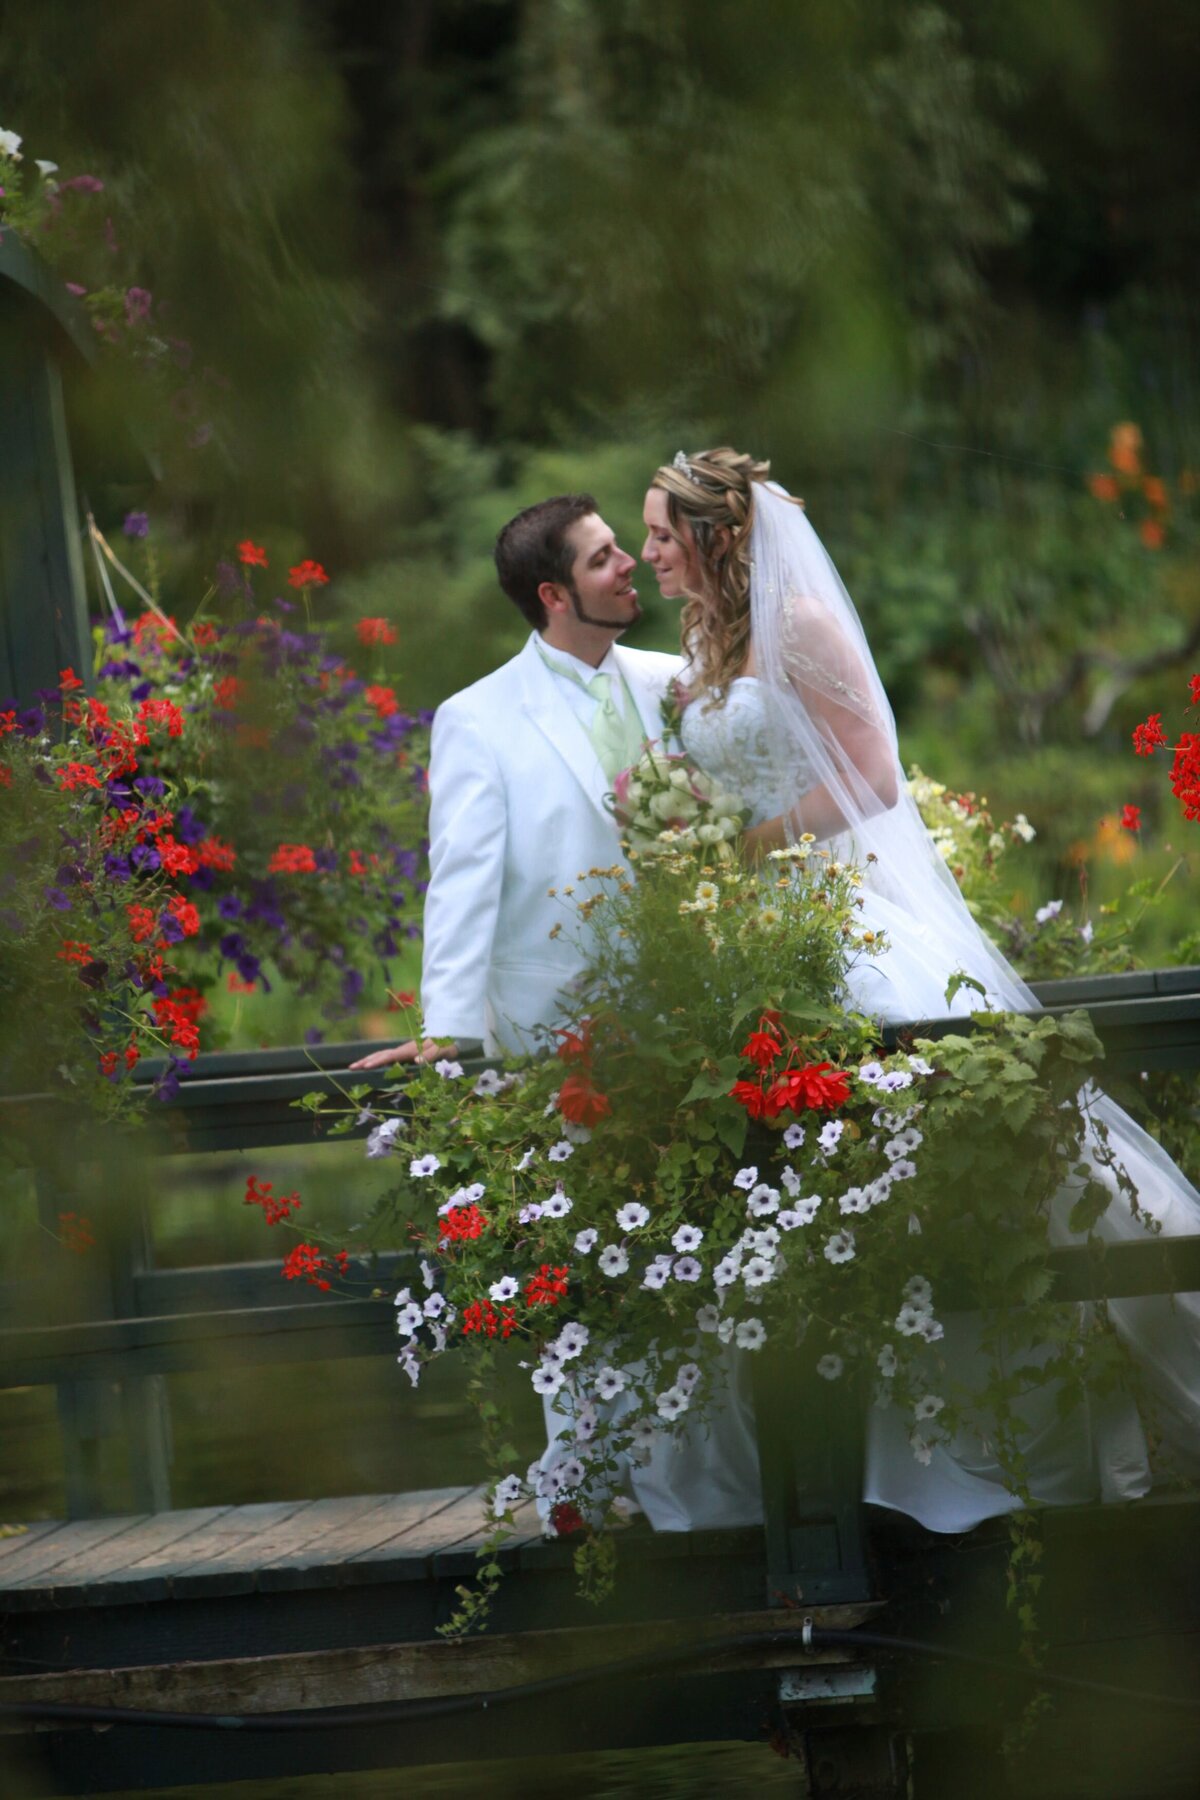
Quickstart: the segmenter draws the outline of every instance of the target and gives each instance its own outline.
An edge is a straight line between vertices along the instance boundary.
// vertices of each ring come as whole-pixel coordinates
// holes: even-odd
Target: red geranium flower
[[[538,1305],[557,1306],[567,1292],[569,1269],[564,1266],[558,1268],[544,1263],[526,1285],[524,1291],[526,1302],[532,1306]]]
[[[245,565],[252,566],[269,567],[268,558],[264,547],[256,545],[252,540],[248,539],[239,543],[237,547],[237,553],[241,562]]]
[[[1162,725],[1161,713],[1152,713],[1145,722],[1136,726],[1132,735],[1135,753],[1139,755],[1151,755],[1156,747],[1166,745],[1168,740]]]
[[[563,1118],[573,1123],[589,1127],[596,1125],[600,1119],[612,1113],[609,1098],[594,1086],[585,1073],[572,1073],[565,1078],[559,1090],[558,1106]]]
[[[586,1529],[586,1520],[572,1503],[559,1501],[551,1508],[550,1521],[556,1534],[562,1536],[573,1534]]]
[[[375,645],[393,645],[397,640],[397,631],[384,617],[363,617],[356,622],[356,634],[363,645],[369,647]]]
[[[1121,827],[1135,833],[1140,829],[1140,807],[1133,804],[1125,804],[1122,810],[1119,823]]]
[[[289,569],[288,580],[293,587],[300,589],[310,586],[327,584],[329,580],[328,574],[322,565],[310,559],[307,559]]]
[[[277,1196],[272,1193],[273,1183],[260,1181],[255,1175],[248,1176],[244,1205],[261,1205],[267,1225],[272,1226],[290,1216],[291,1212],[300,1209],[302,1204],[297,1190],[289,1195]]]

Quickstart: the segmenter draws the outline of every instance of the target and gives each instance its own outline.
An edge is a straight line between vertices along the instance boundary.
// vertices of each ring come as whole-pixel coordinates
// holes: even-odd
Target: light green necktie
[[[589,729],[589,736],[599,763],[608,781],[612,783],[620,772],[636,763],[641,754],[645,736],[639,715],[627,687],[623,682],[625,710],[618,709],[613,697],[613,677],[607,673],[598,672],[587,680],[571,666],[548,654],[539,646],[539,652],[548,668],[570,680],[597,701]]]

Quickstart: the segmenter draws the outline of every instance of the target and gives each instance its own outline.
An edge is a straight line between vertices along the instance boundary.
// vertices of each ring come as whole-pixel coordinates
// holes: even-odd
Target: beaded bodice
[[[704,700],[695,701],[684,711],[680,735],[687,754],[707,773],[740,798],[751,810],[751,824],[757,824],[786,810],[813,784],[808,766],[793,759],[788,769],[779,768],[778,751],[772,755],[772,741],[759,680],[746,675],[732,681],[723,702],[708,708]]]

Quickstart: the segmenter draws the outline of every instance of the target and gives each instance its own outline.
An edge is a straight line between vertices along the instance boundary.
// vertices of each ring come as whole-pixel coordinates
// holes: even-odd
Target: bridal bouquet
[[[734,1353],[786,1357],[779,1379],[841,1381],[899,1411],[915,1459],[928,1461],[938,1440],[968,1426],[996,1444],[1018,1492],[1023,1478],[1004,1359],[1049,1346],[1037,1377],[1079,1393],[1095,1365],[1095,1335],[1048,1301],[1046,1208],[1080,1161],[1084,1124],[1077,1097],[1097,1047],[1087,1019],[986,1018],[980,1031],[882,1053],[874,1025],[848,1008],[846,978],[856,961],[886,948],[860,921],[860,872],[803,843],[753,869],[714,861],[676,836],[631,880],[617,867],[572,897],[592,926],[592,966],[573,1021],[547,1039],[547,1055],[506,1071],[468,1072],[451,1057],[421,1068],[389,1097],[362,1086],[338,1102],[313,1094],[303,1103],[314,1113],[342,1112],[334,1131],[368,1123],[367,1153],[386,1180],[365,1229],[376,1243],[413,1247],[412,1272],[395,1296],[400,1368],[416,1384],[431,1360],[454,1348],[475,1360],[499,1542],[516,1506],[535,1499],[552,1533],[579,1533],[576,1563],[585,1593],[605,1589],[624,1470],[650,1456],[664,1435],[704,1426],[724,1403]],[[521,1363],[532,1401],[550,1397],[563,1427],[550,1451],[527,1469],[518,1466],[490,1373],[501,1355]],[[997,1369],[972,1388],[943,1350],[943,1308],[965,1276],[995,1331]],[[1107,1186],[1077,1178],[1071,1228],[1085,1230],[1109,1203]],[[459,1626],[479,1624],[487,1595],[465,1599]]]
[[[635,765],[616,776],[611,804],[627,852],[640,857],[661,855],[677,849],[700,850],[723,862],[729,860],[749,814],[741,801],[725,790],[685,755],[652,742]]]

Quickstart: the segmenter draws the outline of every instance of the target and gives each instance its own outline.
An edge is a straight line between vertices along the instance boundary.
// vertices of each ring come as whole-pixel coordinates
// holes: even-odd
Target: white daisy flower
[[[627,1388],[629,1379],[626,1372],[606,1366],[597,1373],[594,1383],[595,1389],[601,1400],[609,1402]]]
[[[542,1203],[542,1213],[543,1217],[558,1219],[566,1216],[573,1209],[573,1202],[566,1194],[559,1190]]]
[[[914,1416],[919,1423],[934,1418],[946,1406],[943,1397],[928,1392],[916,1402],[914,1408]]]
[[[845,1128],[843,1120],[829,1119],[818,1134],[818,1145],[822,1152],[827,1155],[832,1154],[837,1148]]]
[[[524,1493],[524,1485],[518,1476],[510,1474],[499,1481],[492,1497],[492,1508],[494,1516],[498,1518],[502,1516],[518,1503]]]
[[[778,1210],[780,1197],[779,1191],[764,1183],[758,1183],[748,1195],[747,1210],[750,1216],[758,1217],[768,1216]]]
[[[824,1248],[824,1256],[833,1264],[843,1264],[853,1259],[855,1255],[855,1238],[849,1230],[843,1230],[832,1235],[826,1242]]]
[[[786,1149],[793,1151],[802,1147],[805,1141],[805,1129],[798,1123],[793,1123],[788,1126],[783,1135],[783,1141]]]
[[[577,1254],[584,1255],[590,1254],[598,1239],[598,1231],[594,1228],[587,1228],[578,1232],[574,1239],[573,1246]]]
[[[451,1080],[461,1078],[464,1072],[462,1064],[457,1061],[447,1058],[438,1060],[434,1065],[435,1073],[445,1080]]]
[[[774,1276],[774,1261],[763,1256],[757,1255],[750,1258],[742,1270],[742,1278],[747,1288],[756,1288],[766,1285]]]
[[[733,1186],[747,1191],[752,1190],[758,1180],[758,1170],[756,1166],[750,1166],[739,1170],[733,1179]]]
[[[432,1175],[442,1166],[439,1158],[431,1153],[410,1160],[410,1176],[417,1178],[426,1178]]]
[[[704,1333],[716,1333],[720,1323],[720,1314],[716,1306],[707,1303],[699,1308],[696,1315],[696,1323],[698,1330]]]
[[[918,1274],[910,1277],[905,1283],[903,1291],[904,1299],[919,1307],[928,1308],[932,1304],[933,1290],[928,1279]]]
[[[398,1310],[396,1316],[397,1329],[402,1335],[410,1336],[418,1330],[423,1321],[424,1315],[421,1305],[408,1299]]]
[[[618,1210],[615,1216],[616,1222],[622,1231],[633,1231],[647,1224],[650,1218],[649,1209],[639,1202],[628,1202]]]
[[[879,1352],[876,1359],[877,1367],[884,1378],[890,1380],[897,1373],[898,1363],[894,1348],[890,1345],[885,1345]]]
[[[692,1252],[698,1249],[704,1238],[703,1229],[693,1225],[680,1225],[674,1234],[671,1241],[675,1250],[682,1254]]]
[[[609,1245],[602,1250],[598,1259],[599,1270],[606,1276],[615,1277],[624,1274],[629,1269],[629,1256],[623,1246]]]
[[[550,1147],[547,1153],[549,1160],[553,1162],[565,1162],[574,1152],[573,1146],[567,1139],[561,1139]]]
[[[844,1215],[864,1213],[871,1208],[872,1200],[869,1191],[857,1186],[850,1186],[839,1199],[839,1210]]]
[[[762,1321],[757,1318],[749,1318],[738,1323],[734,1332],[734,1339],[737,1347],[746,1350],[757,1350],[765,1343],[767,1334]],[[731,1320],[722,1323],[733,1324]]]
[[[506,1276],[489,1286],[489,1298],[498,1303],[503,1303],[515,1298],[520,1291],[520,1284],[514,1276]]]
[[[834,1353],[828,1353],[820,1358],[816,1365],[817,1373],[824,1379],[830,1381],[836,1380],[843,1374],[844,1364],[842,1357]]]
[[[563,1385],[566,1378],[561,1369],[551,1362],[544,1362],[534,1372],[531,1379],[534,1390],[544,1396],[557,1394]]]
[[[693,1282],[699,1280],[703,1272],[701,1263],[695,1258],[688,1255],[677,1259],[674,1265],[673,1273],[676,1280],[688,1282]]]

